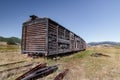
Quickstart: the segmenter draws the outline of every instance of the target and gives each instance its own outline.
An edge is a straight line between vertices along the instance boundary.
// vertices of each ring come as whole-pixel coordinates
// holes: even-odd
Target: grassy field
[[[51,65],[60,64],[58,65],[59,69],[57,71],[52,74],[48,75],[48,76],[41,79],[39,80],[53,80],[57,74],[61,72],[65,69],[69,69],[69,70],[68,74],[64,77],[64,80],[119,80],[120,78],[120,46],[106,47],[102,46],[96,47],[88,47],[86,51],[82,51],[68,56],[62,57],[60,57],[60,59],[56,61],[54,60],[41,58],[34,59],[23,54],[20,54],[20,47],[16,46],[3,46],[5,47],[0,47],[0,71],[20,66],[24,66],[24,65],[32,63],[33,65],[25,69],[19,69],[12,72],[5,72],[1,74],[0,75],[0,80],[14,80],[14,79],[30,69],[32,67],[33,67],[39,63],[43,63],[45,62],[49,64],[47,65]],[[111,56],[109,57],[103,56],[97,57],[89,56],[93,53],[100,53],[105,54]],[[14,62],[20,62],[20,63],[9,65],[4,66],[4,64],[8,63],[12,63]]]

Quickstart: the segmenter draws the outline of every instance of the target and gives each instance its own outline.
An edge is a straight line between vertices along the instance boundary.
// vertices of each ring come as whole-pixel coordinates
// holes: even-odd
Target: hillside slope
[[[20,44],[21,41],[22,40],[16,37],[11,37],[7,38],[0,36],[0,42],[7,42],[7,44]]]
[[[88,43],[89,46],[93,46],[100,45],[107,45],[105,44],[110,45],[120,45],[120,42],[116,42],[108,41],[104,41],[102,42],[92,42]]]

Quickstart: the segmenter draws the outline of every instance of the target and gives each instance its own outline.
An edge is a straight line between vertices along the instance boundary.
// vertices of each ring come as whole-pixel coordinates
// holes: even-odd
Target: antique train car
[[[86,43],[83,39],[72,32],[61,25],[54,21],[49,18],[38,18],[37,16],[33,15],[31,17],[30,15],[30,20],[23,23],[22,32],[22,37],[21,48],[21,52],[24,54],[34,54],[47,56],[59,54],[71,52],[74,52],[84,50],[86,49]]]

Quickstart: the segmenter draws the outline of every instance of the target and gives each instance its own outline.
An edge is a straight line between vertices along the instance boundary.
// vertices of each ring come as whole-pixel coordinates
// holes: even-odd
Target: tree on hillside
[[[15,37],[5,38],[1,36],[0,37],[0,41],[5,42],[7,42],[8,45],[16,45],[16,43],[20,44],[21,40],[19,38]]]
[[[12,39],[8,39],[7,44],[10,45],[15,45],[16,44],[14,40]]]

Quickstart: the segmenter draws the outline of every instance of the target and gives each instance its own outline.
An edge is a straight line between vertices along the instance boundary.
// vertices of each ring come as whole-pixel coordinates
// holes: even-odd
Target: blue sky
[[[22,23],[27,20],[28,20],[30,15],[34,14],[40,17],[48,17],[54,20],[70,30],[83,38],[86,42],[109,41],[115,41],[119,42],[120,40],[120,35],[119,37],[120,31],[120,0],[0,0],[0,36],[8,37],[15,36],[21,38],[22,27]]]

